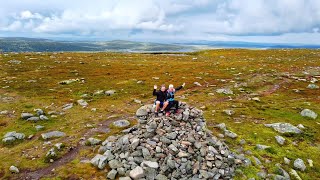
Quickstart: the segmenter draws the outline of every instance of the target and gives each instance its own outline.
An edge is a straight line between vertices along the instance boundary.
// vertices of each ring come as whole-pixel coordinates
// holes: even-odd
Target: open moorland
[[[176,93],[176,99],[202,110],[209,130],[227,144],[230,150],[247,158],[237,170],[234,179],[262,179],[271,174],[285,175],[279,169],[289,173],[291,179],[320,179],[320,122],[317,116],[320,112],[320,50],[291,49],[267,50],[222,49],[185,53],[162,54],[101,52],[97,53],[58,52],[54,53],[0,53],[0,139],[0,179],[105,179],[109,169],[100,170],[92,165],[89,161],[98,153],[100,145],[94,145],[94,139],[103,141],[109,136],[122,133],[127,127],[120,127],[112,123],[119,120],[128,120],[131,126],[137,124],[136,112],[142,105],[154,103],[154,99],[152,95],[153,85],[172,84],[176,87],[185,82],[186,86]],[[238,136],[231,138],[225,134],[224,127]],[[53,131],[57,137],[51,138],[46,133]],[[279,129],[275,123],[283,123]],[[54,147],[55,155],[49,154]]]

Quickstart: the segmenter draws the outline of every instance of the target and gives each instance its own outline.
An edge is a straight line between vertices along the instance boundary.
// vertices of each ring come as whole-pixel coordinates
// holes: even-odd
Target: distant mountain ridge
[[[192,51],[192,48],[185,45],[167,44],[155,43],[139,42],[119,40],[109,41],[61,41],[45,39],[29,38],[7,37],[5,38],[0,38],[0,50],[4,52],[43,52],[66,51],[109,51],[132,52],[163,52],[167,51],[171,52],[175,51],[179,52],[184,51]]]
[[[102,51],[125,52],[187,52],[199,50],[203,49],[222,48],[243,48],[248,49],[255,48],[260,49],[264,49],[295,48],[301,48],[316,49],[320,48],[320,45],[289,44],[263,43],[246,42],[230,41],[196,41],[177,43],[161,43],[143,42],[127,41],[123,40],[103,41],[66,41],[45,39],[37,38],[15,37],[0,37],[0,51],[5,52],[44,52],[67,51],[82,51],[97,52]]]

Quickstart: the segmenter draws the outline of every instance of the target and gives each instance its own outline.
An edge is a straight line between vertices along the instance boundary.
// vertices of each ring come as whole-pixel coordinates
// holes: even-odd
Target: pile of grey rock
[[[2,140],[2,142],[6,144],[7,143],[11,143],[17,140],[23,140],[25,138],[25,134],[21,133],[17,133],[16,131],[14,131],[6,133]]]
[[[104,169],[107,165],[111,169],[106,175],[108,179],[114,179],[118,176],[121,179],[157,179],[161,180],[170,179],[230,179],[234,176],[237,165],[242,163],[238,156],[229,151],[227,145],[212,134],[206,127],[206,123],[201,110],[191,107],[184,103],[180,103],[178,113],[172,114],[168,117],[164,116],[155,116],[152,105],[146,105],[137,110],[138,124],[130,128],[123,131],[125,135],[110,136],[103,142],[99,149],[99,153],[90,162],[99,169]]]
[[[31,113],[21,113],[21,118],[25,120],[30,121],[36,122],[40,120],[48,120],[48,117],[47,117],[42,109],[36,109],[34,110],[36,113],[36,115],[35,115]]]

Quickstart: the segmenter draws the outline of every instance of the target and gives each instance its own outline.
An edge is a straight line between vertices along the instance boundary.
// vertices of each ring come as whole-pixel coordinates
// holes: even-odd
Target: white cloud
[[[0,33],[3,34],[26,32],[30,34],[42,34],[60,36],[58,35],[83,36],[89,37],[96,36],[117,39],[132,37],[142,38],[152,34],[158,38],[195,39],[205,39],[219,37],[223,39],[226,37],[234,37],[252,39],[259,37],[265,37],[282,36],[286,34],[314,35],[319,33],[320,23],[320,0],[314,0],[240,0],[168,0],[164,1],[160,0],[93,0],[89,1],[81,0],[74,2],[62,0],[50,0],[46,1],[40,0],[25,0],[27,1],[14,0],[8,1],[0,0]],[[299,36],[287,36],[294,38],[301,43],[304,38],[296,38]]]

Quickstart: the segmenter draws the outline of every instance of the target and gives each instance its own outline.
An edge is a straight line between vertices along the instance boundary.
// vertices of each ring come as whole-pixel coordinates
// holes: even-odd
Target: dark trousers
[[[178,109],[179,101],[173,100],[174,101],[169,101],[169,103],[166,109],[167,111],[171,109],[173,107],[175,107],[176,111]]]

